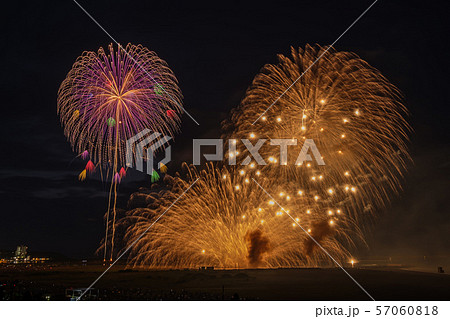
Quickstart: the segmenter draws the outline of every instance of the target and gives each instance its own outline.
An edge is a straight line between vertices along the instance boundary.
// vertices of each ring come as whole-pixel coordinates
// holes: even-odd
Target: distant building
[[[24,245],[19,245],[21,246],[17,246],[16,250],[12,252],[0,251],[0,264],[18,264],[39,263],[43,263],[47,262],[51,259],[47,257],[33,257],[28,254],[28,247]]]
[[[28,247],[23,245],[19,245],[21,246],[17,246],[13,259],[14,259],[14,263],[24,263],[29,261],[30,257],[28,256],[27,255],[27,251]]]
[[[18,258],[22,259],[26,258],[27,254],[27,250],[28,248],[27,246],[21,245],[22,246],[17,246],[15,253],[15,257]]]

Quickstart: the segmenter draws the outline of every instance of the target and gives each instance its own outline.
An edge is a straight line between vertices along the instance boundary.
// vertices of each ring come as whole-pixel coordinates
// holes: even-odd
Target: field
[[[368,296],[339,268],[290,269],[204,270],[164,270],[146,271],[126,270],[119,265],[108,272],[94,287],[98,290],[96,299],[105,300],[369,300]],[[32,268],[0,268],[0,300],[38,300],[42,299],[59,300],[67,300],[65,289],[88,287],[101,273],[105,268],[99,265],[85,266],[80,265]],[[376,300],[450,300],[450,276],[443,274],[408,271],[394,268],[358,269],[346,269]]]

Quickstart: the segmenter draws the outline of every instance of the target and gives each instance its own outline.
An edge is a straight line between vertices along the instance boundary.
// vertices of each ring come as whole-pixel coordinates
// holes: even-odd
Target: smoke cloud
[[[333,230],[333,228],[329,225],[328,221],[324,220],[319,222],[313,223],[311,228],[312,230],[311,236],[319,243],[327,236],[332,234]],[[308,236],[305,240],[304,243],[304,250],[306,255],[310,256],[312,253],[314,249],[318,248],[317,244]]]
[[[247,244],[247,250],[248,252],[247,259],[250,266],[257,267],[262,263],[265,254],[271,250],[269,239],[264,235],[260,229],[256,229],[256,230],[249,232],[245,235],[245,240]]]

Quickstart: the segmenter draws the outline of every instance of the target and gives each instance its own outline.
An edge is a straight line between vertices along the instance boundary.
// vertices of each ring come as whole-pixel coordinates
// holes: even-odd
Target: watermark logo
[[[206,160],[211,161],[223,161],[223,148],[224,143],[222,139],[193,139],[193,165],[200,165],[201,159],[201,146],[215,146],[215,153],[209,154],[203,154]],[[306,161],[314,161],[309,153],[313,155],[318,165],[326,165],[313,139],[306,139],[296,160],[295,165],[299,165]],[[267,165],[267,164],[259,153],[262,146],[266,143],[267,139],[258,139],[254,145],[247,139],[240,139],[250,154],[238,165],[248,165],[253,157],[257,165]],[[298,142],[297,139],[270,139],[270,146],[278,146],[280,151],[279,152],[280,165],[287,165],[288,151],[288,146],[296,146]],[[230,139],[228,142],[228,165],[237,165],[237,139]]]
[[[157,132],[152,133],[149,129],[145,129],[126,141],[126,167],[133,167],[139,171],[144,172],[144,166],[143,164],[145,158],[146,160],[146,170],[147,174],[152,175],[154,168],[154,158],[156,152],[172,139],[170,136],[166,136]],[[165,149],[165,155],[163,159],[158,162],[158,168],[160,169],[166,165],[167,163],[171,161],[171,146],[167,146]],[[143,154],[145,149],[145,155]],[[135,165],[132,165],[134,161]]]
[[[153,165],[156,152],[173,138],[169,137],[157,132],[152,132],[148,129],[147,128],[126,141],[126,167],[133,167],[139,171],[144,172],[144,160],[146,160],[146,170],[147,174],[152,175],[154,171]],[[224,161],[224,139],[193,139],[193,154],[192,161],[193,165],[201,165],[201,155],[208,161]],[[249,165],[253,158],[257,165],[268,165],[259,152],[261,148],[268,140],[266,139],[259,139],[253,144],[249,139],[241,139],[240,141],[245,147],[249,154],[239,164],[237,161],[237,139],[228,139],[228,165]],[[304,142],[296,160],[295,165],[300,165],[304,162],[312,162],[314,158],[318,165],[326,165],[313,139],[306,139]],[[297,139],[272,139],[268,142],[271,146],[279,148],[279,165],[287,165],[288,151],[288,146],[296,146],[298,143]],[[167,163],[171,161],[171,147],[167,145],[164,149],[165,153],[164,158],[158,162],[157,167],[161,170]],[[201,151],[201,146],[214,146],[215,150],[214,153],[203,154]]]

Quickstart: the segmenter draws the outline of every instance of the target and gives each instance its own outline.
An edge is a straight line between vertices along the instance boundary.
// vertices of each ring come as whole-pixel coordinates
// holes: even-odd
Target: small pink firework
[[[87,172],[91,173],[94,172],[95,168],[94,164],[93,163],[91,160],[89,160],[85,168],[87,171]]]
[[[122,178],[126,176],[126,170],[122,167],[119,172],[120,179],[121,178]]]
[[[81,158],[84,160],[86,160],[89,156],[89,152],[86,150],[81,154]]]
[[[119,173],[115,173],[114,178],[114,183],[118,184],[119,182],[120,184],[121,178],[120,176]]]

